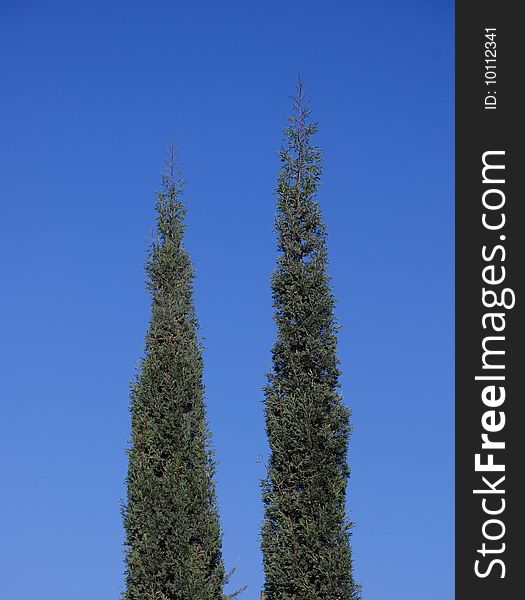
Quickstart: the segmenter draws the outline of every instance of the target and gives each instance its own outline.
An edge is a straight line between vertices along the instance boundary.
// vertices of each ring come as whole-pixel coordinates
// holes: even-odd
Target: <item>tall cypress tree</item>
[[[224,571],[221,550],[221,535],[214,486],[214,465],[206,421],[202,381],[203,367],[193,300],[193,269],[183,243],[185,207],[181,199],[183,182],[175,167],[175,152],[171,146],[162,191],[157,193],[156,212],[157,239],[152,243],[146,267],[147,285],[151,295],[151,316],[144,357],[131,393],[132,430],[127,481],[128,492],[127,503],[123,511],[126,537],[126,583],[125,600],[217,600],[222,598]]]
[[[345,498],[349,469],[347,462],[347,446],[350,432],[349,411],[343,403],[339,388],[338,359],[336,355],[337,325],[334,316],[334,300],[327,271],[326,231],[317,199],[317,191],[321,173],[321,152],[310,140],[318,130],[310,115],[300,79],[293,102],[294,112],[284,133],[284,145],[280,152],[281,167],[278,180],[276,230],[279,254],[272,282],[277,338],[272,351],[273,363],[265,393],[266,427],[270,449],[267,477],[263,483],[264,518],[262,540],[266,600],[353,600],[359,598],[359,587],[353,580],[350,540],[351,524],[345,516]]]

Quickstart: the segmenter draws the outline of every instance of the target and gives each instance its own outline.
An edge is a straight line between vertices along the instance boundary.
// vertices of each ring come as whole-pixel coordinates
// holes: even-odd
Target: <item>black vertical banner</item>
[[[520,3],[503,0],[498,2],[457,0],[456,5],[456,600],[507,600],[524,597],[525,557],[524,515],[525,511],[525,433],[524,404],[525,357],[523,320],[525,261],[525,223],[522,210],[525,200],[524,113],[523,29],[519,15]]]

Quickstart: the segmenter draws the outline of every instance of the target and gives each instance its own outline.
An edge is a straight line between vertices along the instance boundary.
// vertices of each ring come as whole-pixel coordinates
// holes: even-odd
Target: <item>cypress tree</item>
[[[272,368],[265,391],[266,428],[270,449],[267,476],[262,485],[265,513],[261,536],[265,577],[264,600],[353,600],[359,598],[359,587],[353,580],[350,540],[351,524],[345,516],[345,496],[348,477],[347,448],[350,433],[349,410],[343,403],[339,387],[339,372],[336,352],[338,327],[334,317],[334,300],[327,271],[326,230],[316,195],[321,174],[321,151],[310,141],[318,126],[312,121],[300,79],[293,102],[294,111],[284,132],[284,144],[279,154],[281,165],[276,192],[277,198],[276,234],[279,254],[272,281],[277,338],[272,351]]]
[[[225,576],[221,551],[221,535],[214,486],[214,464],[206,420],[202,381],[203,369],[197,321],[193,301],[193,270],[188,254],[183,245],[185,207],[181,198],[183,183],[175,167],[175,151],[171,146],[161,192],[157,192],[156,213],[156,237],[151,246],[146,266],[147,286],[151,295],[151,316],[145,344],[145,354],[131,392],[131,411],[132,428],[127,481],[127,504],[123,510],[126,539],[126,588],[123,600],[222,600],[222,584]]]

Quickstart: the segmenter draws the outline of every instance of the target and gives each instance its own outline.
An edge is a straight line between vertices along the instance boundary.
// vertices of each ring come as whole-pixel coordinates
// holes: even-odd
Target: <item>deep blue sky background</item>
[[[363,600],[445,600],[453,598],[453,8],[451,0],[293,1],[30,2],[3,0],[0,5],[0,175],[1,339],[0,532],[1,596],[13,600],[117,600],[123,584],[122,531],[119,502],[123,498],[129,425],[128,386],[142,349],[149,310],[142,269],[153,221],[154,190],[158,187],[165,149],[173,135],[181,152],[189,208],[187,244],[196,268],[196,300],[205,342],[207,400],[218,460],[218,490],[224,533],[224,554],[228,566],[241,559],[235,583],[252,582],[243,599],[257,600],[262,579],[258,534],[261,515],[259,486],[266,449],[261,399],[274,333],[268,280],[275,260],[273,225],[277,155],[294,80],[301,72],[320,126],[318,142],[324,149],[325,176],[320,198],[328,226],[332,274],[341,329],[340,347],[345,399],[352,408],[355,431],[351,440],[349,504],[356,526],[353,541],[356,574],[364,587]]]

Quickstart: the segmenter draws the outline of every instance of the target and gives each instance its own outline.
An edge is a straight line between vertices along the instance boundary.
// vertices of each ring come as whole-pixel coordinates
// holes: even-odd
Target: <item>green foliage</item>
[[[221,535],[213,479],[215,470],[206,421],[202,382],[203,368],[193,301],[193,269],[183,243],[185,208],[181,200],[183,183],[175,168],[175,153],[171,146],[162,191],[157,193],[156,214],[157,238],[152,244],[146,267],[147,285],[151,295],[151,317],[146,339],[145,354],[131,392],[132,431],[127,482],[128,491],[127,504],[123,510],[126,539],[126,589],[123,600],[218,600],[223,598],[222,588],[225,575],[221,551]]]
[[[316,195],[321,173],[321,152],[310,140],[317,131],[317,125],[310,120],[300,79],[294,103],[294,114],[284,132],[285,144],[280,153],[281,166],[277,188],[277,210],[276,227],[279,255],[272,282],[273,299],[278,333],[273,349],[273,366],[265,391],[266,427],[270,448],[267,477],[263,483],[264,518],[262,537],[266,600],[357,600],[360,588],[353,580],[350,541],[351,524],[345,517],[345,496],[349,470],[347,463],[347,446],[350,433],[349,412],[343,403],[339,389],[339,371],[336,353],[337,327],[334,317],[334,300],[327,271],[326,232]]]

